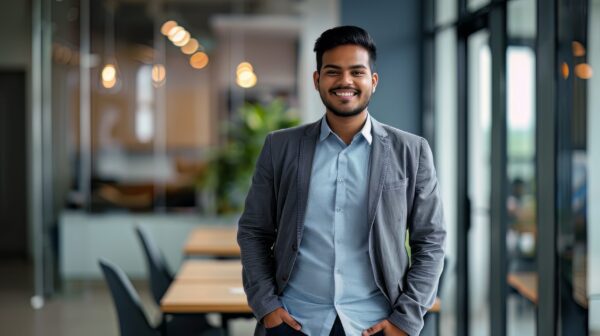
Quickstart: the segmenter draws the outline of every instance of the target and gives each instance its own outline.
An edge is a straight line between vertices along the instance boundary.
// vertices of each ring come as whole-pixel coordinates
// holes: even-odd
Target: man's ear
[[[377,88],[379,77],[378,79],[378,75],[377,73],[373,73],[372,77],[372,81],[373,91],[374,93],[376,86]]]
[[[319,73],[318,71],[314,71],[313,76],[313,80],[315,89],[318,91],[319,89],[318,85],[319,81]]]

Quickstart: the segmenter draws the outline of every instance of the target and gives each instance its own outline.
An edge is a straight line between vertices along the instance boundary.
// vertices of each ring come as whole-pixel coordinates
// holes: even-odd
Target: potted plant
[[[218,214],[225,214],[238,213],[242,211],[245,197],[249,189],[256,161],[259,155],[266,137],[269,132],[280,129],[292,127],[299,124],[299,118],[295,116],[292,110],[288,109],[282,100],[278,99],[265,105],[246,103],[227,127],[227,138],[225,144],[213,154],[199,180],[199,187],[205,190],[211,190],[214,196],[214,211]]]

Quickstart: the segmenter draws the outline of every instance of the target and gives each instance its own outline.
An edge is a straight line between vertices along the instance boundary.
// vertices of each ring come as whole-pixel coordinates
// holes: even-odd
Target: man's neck
[[[336,115],[331,112],[327,111],[326,116],[328,124],[331,130],[336,134],[348,145],[350,144],[353,138],[363,127],[367,116],[369,111],[365,110],[358,114],[354,116],[348,117],[341,117]]]

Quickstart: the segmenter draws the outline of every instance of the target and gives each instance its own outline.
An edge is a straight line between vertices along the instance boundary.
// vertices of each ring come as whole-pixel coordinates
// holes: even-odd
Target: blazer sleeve
[[[271,135],[268,135],[258,159],[249,192],[246,198],[244,210],[239,220],[237,240],[241,250],[241,258],[243,270],[243,283],[248,302],[256,318],[260,322],[264,316],[283,305],[276,293],[276,285],[274,275],[275,267],[272,250],[276,235],[275,215],[276,203],[274,188],[274,172],[271,149]]]
[[[444,256],[444,247],[446,234],[441,201],[438,189],[438,184],[431,150],[426,140],[421,139],[418,165],[416,179],[414,202],[408,220],[408,225],[410,237],[409,243],[411,248],[411,265],[404,280],[404,290],[394,304],[394,310],[389,318],[390,322],[410,335],[418,335],[423,327],[423,318],[429,308],[434,304],[440,275],[443,268]]]

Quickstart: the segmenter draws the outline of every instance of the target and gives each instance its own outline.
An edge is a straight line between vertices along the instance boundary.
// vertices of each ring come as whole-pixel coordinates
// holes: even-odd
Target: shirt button
[[[342,209],[338,207],[338,208],[335,209],[335,211],[339,213],[342,212]]]
[[[344,181],[344,178],[338,178],[337,181],[341,183],[345,182]]]

